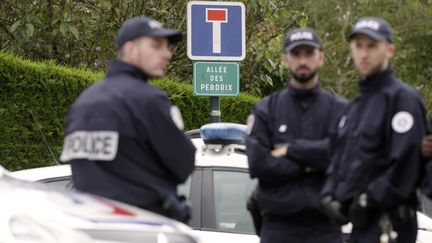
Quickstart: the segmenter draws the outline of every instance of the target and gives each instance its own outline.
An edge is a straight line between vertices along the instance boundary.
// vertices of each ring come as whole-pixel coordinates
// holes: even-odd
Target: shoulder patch
[[[246,128],[247,135],[250,135],[254,126],[255,120],[255,116],[252,114],[250,114],[247,119],[247,130]]]
[[[180,110],[177,106],[171,106],[170,110],[170,114],[172,119],[174,123],[180,131],[184,129],[184,123]]]
[[[394,131],[398,133],[405,133],[409,131],[413,126],[414,124],[414,120],[412,115],[408,112],[404,111],[400,111],[393,116],[391,124]]]
[[[82,159],[104,161],[112,161],[116,156],[118,149],[119,137],[119,133],[116,131],[75,131],[65,137],[64,142],[63,148],[60,159],[62,161],[68,161],[76,159]]]

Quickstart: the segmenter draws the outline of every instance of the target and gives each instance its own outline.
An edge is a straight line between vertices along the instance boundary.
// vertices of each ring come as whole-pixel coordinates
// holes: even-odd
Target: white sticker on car
[[[75,131],[65,137],[64,142],[62,153],[60,157],[61,161],[69,161],[75,159],[82,159],[102,161],[112,161],[117,154],[119,141],[119,133],[116,131]]]
[[[413,126],[414,124],[414,120],[412,115],[408,112],[404,111],[400,111],[393,116],[392,121],[392,127],[395,132],[400,133],[405,133],[409,131]]]

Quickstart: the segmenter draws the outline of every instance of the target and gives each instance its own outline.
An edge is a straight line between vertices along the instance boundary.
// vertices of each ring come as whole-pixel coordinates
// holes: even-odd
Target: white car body
[[[135,207],[108,199],[65,189],[57,189],[43,184],[19,180],[14,177],[9,176],[9,173],[0,167],[0,212],[0,243],[22,243],[26,242],[39,243],[51,243],[64,242],[73,243],[96,242],[116,242],[131,243],[138,242],[138,239],[144,239],[156,243],[166,242],[170,239],[182,239],[181,241],[187,243],[197,242],[191,228],[181,223]]]
[[[244,146],[231,144],[224,146],[206,145],[201,138],[193,138],[191,139],[197,149],[195,160],[195,164],[197,168],[224,168],[227,170],[233,169],[234,170],[240,169],[247,170],[248,168],[247,158],[244,153],[239,153],[235,151],[239,148],[244,150]],[[212,229],[195,229],[195,233],[199,238],[201,242],[208,243],[259,243],[259,237],[252,233],[242,233],[222,232]],[[18,171],[12,173],[14,177],[34,181],[43,181],[52,178],[71,177],[70,165],[63,165],[61,166],[55,166]],[[417,243],[432,243],[432,219],[423,214],[418,211],[418,223],[419,229],[418,234]],[[346,234],[350,234],[352,226],[349,224],[342,227],[342,231]],[[231,227],[226,222],[224,226]],[[231,228],[235,228],[234,224]]]

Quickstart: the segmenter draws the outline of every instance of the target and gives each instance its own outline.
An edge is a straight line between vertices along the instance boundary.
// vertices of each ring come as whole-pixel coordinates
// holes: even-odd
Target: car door
[[[251,217],[246,209],[246,202],[252,191],[255,188],[257,181],[251,179],[247,170],[242,168],[220,167],[208,167],[203,170],[202,204],[201,217],[202,225],[200,233],[200,237],[203,242],[214,243],[218,243],[222,242],[227,243],[240,243],[238,242],[258,243],[259,239],[255,234]]]

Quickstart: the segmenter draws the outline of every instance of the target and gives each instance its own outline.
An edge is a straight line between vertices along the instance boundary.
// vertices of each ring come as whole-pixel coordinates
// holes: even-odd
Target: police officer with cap
[[[340,227],[333,225],[324,213],[320,209],[319,198],[325,177],[325,172],[329,163],[329,133],[331,124],[336,122],[339,113],[345,105],[345,100],[321,88],[319,79],[318,72],[324,61],[321,42],[315,32],[308,28],[299,28],[288,33],[284,45],[283,64],[290,70],[292,78],[287,87],[266,97],[259,103],[253,107],[252,113],[248,119],[248,135],[246,139],[247,152],[250,174],[252,178],[258,178],[258,185],[256,193],[256,200],[262,216],[262,225],[259,231],[262,243],[296,242],[313,243],[334,243],[343,242]]]
[[[72,168],[72,176],[75,188],[82,191],[117,200],[161,214],[181,220],[187,220],[187,208],[183,201],[177,200],[176,193],[177,185],[184,182],[194,169],[195,147],[183,133],[183,121],[179,109],[171,104],[166,93],[151,85],[147,80],[164,76],[172,53],[169,45],[178,42],[182,39],[182,34],[175,30],[163,28],[161,23],[149,17],[137,17],[125,21],[118,32],[117,43],[118,58],[112,61],[104,78],[84,91],[73,104],[66,118],[64,146],[61,157],[62,161],[70,161]]]
[[[353,225],[351,241],[358,243],[383,242],[415,243],[417,232],[416,208],[417,204],[416,193],[422,171],[421,142],[427,126],[422,98],[415,90],[396,77],[389,63],[395,52],[391,27],[384,19],[373,17],[366,17],[358,20],[349,36],[352,57],[359,76],[360,94],[345,109],[338,124],[338,128],[332,140],[335,149],[328,172],[328,177],[323,192],[322,204],[329,216],[337,223],[344,224],[349,219]]]

